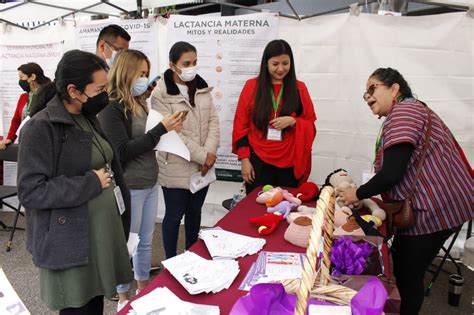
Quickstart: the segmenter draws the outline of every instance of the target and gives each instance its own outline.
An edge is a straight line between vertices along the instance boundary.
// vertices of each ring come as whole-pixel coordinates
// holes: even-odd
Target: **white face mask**
[[[195,78],[197,71],[197,66],[184,68],[181,68],[176,65],[177,68],[181,70],[181,74],[177,73],[178,76],[182,81],[187,82],[191,81]]]
[[[135,98],[135,96],[139,96],[146,92],[148,88],[149,84],[149,79],[146,77],[139,77],[134,81],[132,89],[132,94]]]
[[[109,58],[105,58],[107,64],[110,68],[117,54],[117,51],[113,50],[112,53],[111,57]],[[105,53],[104,56],[105,57]]]

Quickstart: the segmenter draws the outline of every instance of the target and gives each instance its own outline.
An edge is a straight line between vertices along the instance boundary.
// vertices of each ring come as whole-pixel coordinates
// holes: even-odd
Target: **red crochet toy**
[[[250,218],[249,221],[252,224],[257,225],[259,226],[258,231],[258,233],[264,235],[268,235],[272,233],[276,228],[281,221],[285,218],[281,215],[277,215],[273,213],[268,213],[260,217]]]
[[[319,188],[315,183],[311,182],[305,182],[293,191],[293,195],[302,201],[308,201],[312,200],[317,196],[319,192]]]

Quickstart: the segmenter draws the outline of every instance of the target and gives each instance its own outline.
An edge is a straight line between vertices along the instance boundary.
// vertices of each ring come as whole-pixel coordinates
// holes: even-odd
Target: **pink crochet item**
[[[300,216],[293,221],[289,226],[285,232],[284,237],[285,240],[294,245],[304,248],[308,247],[312,221],[308,216]]]

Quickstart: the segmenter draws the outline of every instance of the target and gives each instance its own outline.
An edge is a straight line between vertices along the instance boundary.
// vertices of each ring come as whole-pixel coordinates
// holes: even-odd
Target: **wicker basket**
[[[343,305],[349,305],[352,298],[357,292],[349,288],[343,286],[330,283],[331,278],[330,273],[330,255],[333,239],[334,221],[335,193],[332,187],[326,186],[322,191],[316,205],[316,210],[312,217],[312,226],[309,243],[307,250],[303,268],[303,274],[301,279],[286,280],[282,282],[287,293],[297,293],[297,301],[295,307],[295,314],[300,315],[305,315],[309,297],[328,301]],[[323,223],[325,225],[324,234],[324,243],[321,267],[318,273],[315,269],[316,266],[318,251],[320,247]]]

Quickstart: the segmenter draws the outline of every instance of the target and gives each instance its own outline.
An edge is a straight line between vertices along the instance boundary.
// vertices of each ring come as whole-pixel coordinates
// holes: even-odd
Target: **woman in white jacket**
[[[158,156],[159,171],[158,182],[162,186],[166,207],[162,230],[166,259],[177,255],[176,251],[179,227],[183,214],[185,218],[185,245],[187,249],[197,241],[201,218],[201,209],[208,190],[208,186],[193,194],[190,190],[190,180],[191,174],[200,171],[204,176],[215,163],[220,134],[219,120],[212,101],[211,90],[203,78],[196,74],[197,55],[196,48],[187,42],[177,42],[171,47],[169,55],[170,67],[159,82],[152,95],[152,108],[164,115],[172,114],[178,112],[186,112],[187,115],[179,135],[189,150],[191,159],[189,162],[179,156],[169,153],[160,152]]]

